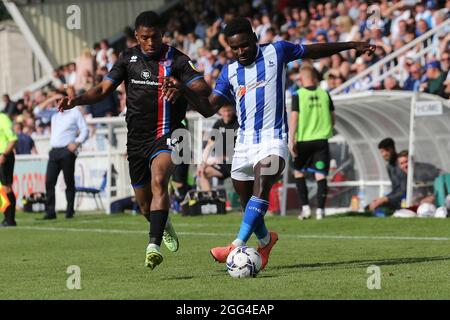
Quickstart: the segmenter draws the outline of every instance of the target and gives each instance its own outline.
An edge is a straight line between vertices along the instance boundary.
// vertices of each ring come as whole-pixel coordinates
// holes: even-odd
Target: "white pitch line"
[[[402,236],[357,236],[335,235],[307,235],[285,234],[281,233],[281,237],[301,239],[348,240],[407,240],[430,241],[450,241],[450,237],[424,237]],[[76,232],[110,233],[117,234],[145,234],[147,231],[131,230],[110,229],[86,228],[68,228],[23,226],[16,229],[22,229],[42,231]],[[216,233],[194,232],[176,232],[180,235],[191,236],[204,236],[208,237],[225,236],[231,237],[236,235],[231,233]],[[13,228],[9,229],[13,231]]]

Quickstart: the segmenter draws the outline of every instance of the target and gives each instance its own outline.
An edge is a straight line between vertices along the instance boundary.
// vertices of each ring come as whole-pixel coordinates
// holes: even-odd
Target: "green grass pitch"
[[[294,217],[266,217],[268,228],[279,232],[279,241],[273,250],[269,264],[255,279],[233,279],[228,275],[223,264],[214,263],[209,253],[209,248],[229,243],[237,233],[241,216],[236,213],[219,216],[184,217],[172,214],[172,220],[180,238],[180,250],[174,254],[163,248],[164,262],[153,271],[144,267],[145,250],[147,242],[148,224],[142,216],[93,214],[79,215],[68,221],[61,214],[56,221],[39,221],[40,215],[19,213],[17,217],[19,228],[0,229],[0,299],[248,299],[450,299],[450,219],[410,219],[351,217],[328,217],[321,221],[299,221]],[[81,290],[70,290],[66,287],[67,267],[75,264],[81,268]],[[367,282],[370,275],[366,269],[373,264],[380,267],[381,289],[368,290]],[[254,236],[248,244],[256,246]]]

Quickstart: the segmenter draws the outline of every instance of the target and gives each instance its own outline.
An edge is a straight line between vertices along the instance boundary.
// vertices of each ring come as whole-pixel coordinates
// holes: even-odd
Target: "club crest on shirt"
[[[146,69],[142,71],[141,74],[141,78],[145,80],[149,79],[151,76],[151,72],[147,69]]]
[[[240,85],[237,91],[237,94],[236,94],[238,98],[239,98],[243,97],[246,93],[247,92],[247,88],[246,87],[241,85],[241,87]]]
[[[189,64],[194,71],[199,72],[199,70],[197,69],[192,61],[188,61]]]

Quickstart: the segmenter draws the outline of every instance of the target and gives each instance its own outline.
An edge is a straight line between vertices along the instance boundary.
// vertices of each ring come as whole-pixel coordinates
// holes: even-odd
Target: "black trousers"
[[[46,194],[47,200],[46,207],[47,215],[52,216],[56,215],[55,208],[55,188],[58,176],[61,170],[63,171],[64,178],[66,186],[66,195],[67,205],[66,216],[72,216],[74,213],[75,189],[75,181],[74,177],[76,154],[72,153],[66,148],[54,148],[50,150],[46,176]]]

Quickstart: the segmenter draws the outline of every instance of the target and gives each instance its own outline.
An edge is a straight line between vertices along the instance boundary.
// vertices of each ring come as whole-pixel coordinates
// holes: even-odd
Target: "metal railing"
[[[440,35],[444,29],[450,25],[450,19],[447,19],[442,23],[394,52],[390,54],[362,72],[348,80],[338,87],[329,92],[330,94],[335,95],[357,91],[362,91],[369,90],[375,85],[379,84],[385,79],[393,75],[401,83],[405,80],[406,74],[402,64],[399,63],[399,58],[412,50],[414,54],[408,57],[415,61],[419,61],[423,66],[425,63],[425,57],[430,53],[435,53],[438,58],[439,56],[439,51],[435,44],[437,40],[436,37]],[[355,86],[357,82],[359,86],[356,90]]]

